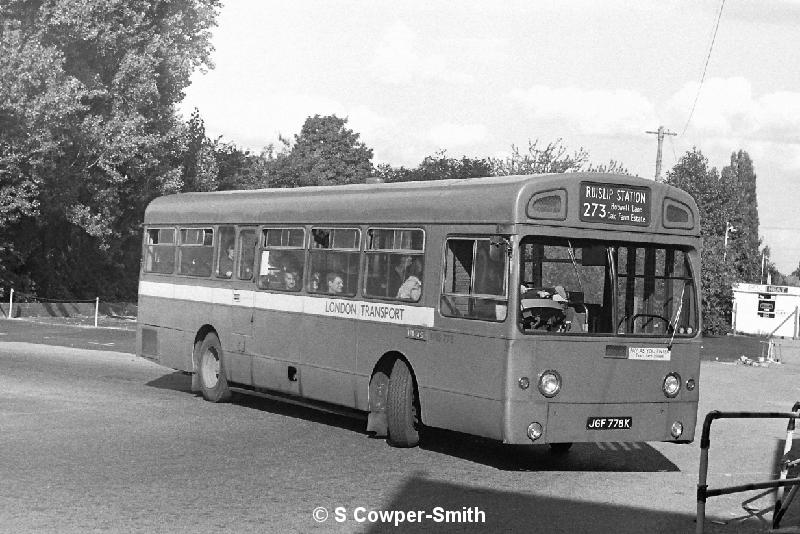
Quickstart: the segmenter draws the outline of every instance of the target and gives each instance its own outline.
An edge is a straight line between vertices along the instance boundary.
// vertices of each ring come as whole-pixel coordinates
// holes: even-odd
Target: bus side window
[[[153,273],[170,274],[174,271],[175,261],[175,230],[171,228],[162,228],[158,229],[148,229],[146,235],[146,245],[145,252],[144,271]]]
[[[266,228],[262,230],[260,264],[258,280],[258,288],[282,291],[298,291],[302,288],[305,254],[304,244],[305,238],[305,228]]]
[[[445,264],[445,277],[440,308],[442,315],[456,317],[494,321],[505,321],[507,314],[507,291],[508,257],[505,251],[493,250],[498,247],[487,238],[449,238],[447,242]]]
[[[365,283],[365,295],[378,298],[404,300],[414,302],[420,301],[423,284],[424,258],[424,232],[420,229],[369,229],[367,239]]]
[[[310,269],[311,273],[307,290],[311,292],[349,296],[355,296],[359,277],[360,249],[360,230],[355,228],[313,228],[310,243]]]
[[[232,277],[234,269],[235,251],[235,228],[232,226],[219,226],[218,231],[217,265],[215,276],[219,278],[224,278],[228,279]]]
[[[211,275],[213,259],[213,230],[210,228],[182,228],[180,232],[179,257],[178,274],[201,277],[207,277]]]
[[[242,229],[239,235],[239,267],[238,278],[241,280],[251,280],[253,276],[253,266],[255,257],[256,237],[256,231],[253,229]]]

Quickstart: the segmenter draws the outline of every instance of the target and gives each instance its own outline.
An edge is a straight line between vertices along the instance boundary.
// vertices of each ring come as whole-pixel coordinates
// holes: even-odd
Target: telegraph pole
[[[676,136],[677,134],[666,129],[660,125],[657,131],[646,131],[646,133],[651,134],[657,134],[658,143],[656,164],[655,177],[655,181],[657,182],[661,181],[660,176],[661,172],[662,156],[662,147],[665,134],[666,135]]]

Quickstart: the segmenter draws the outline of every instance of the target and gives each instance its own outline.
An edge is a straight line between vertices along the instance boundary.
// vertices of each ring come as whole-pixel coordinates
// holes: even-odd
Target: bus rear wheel
[[[226,381],[222,359],[222,351],[220,342],[216,334],[208,333],[200,346],[199,353],[199,364],[200,386],[203,397],[207,400],[213,402],[225,402],[231,399],[231,392]]]
[[[419,407],[415,392],[413,380],[409,366],[402,360],[398,359],[394,364],[390,375],[386,407],[388,427],[388,441],[390,445],[397,447],[413,447],[419,444]]]

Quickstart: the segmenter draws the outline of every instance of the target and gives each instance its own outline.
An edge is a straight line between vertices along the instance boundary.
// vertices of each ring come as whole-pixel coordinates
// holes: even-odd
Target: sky
[[[559,139],[570,152],[585,148],[594,164],[616,160],[635,175],[654,177],[658,136],[646,133],[661,126],[678,135],[664,138],[662,176],[690,149],[697,147],[718,170],[729,164],[731,153],[744,149],[752,158],[756,172],[761,236],[779,270],[787,275],[800,265],[800,72],[800,0],[644,0],[502,1],[316,1],[226,0],[212,36],[214,69],[195,73],[180,109],[186,117],[197,107],[206,125],[206,134],[257,152],[281,136],[293,138],[308,116],[333,114],[349,119],[347,124],[374,153],[373,164],[415,167],[426,157],[444,149],[449,157],[506,157],[513,145],[526,149],[530,140],[545,144]]]

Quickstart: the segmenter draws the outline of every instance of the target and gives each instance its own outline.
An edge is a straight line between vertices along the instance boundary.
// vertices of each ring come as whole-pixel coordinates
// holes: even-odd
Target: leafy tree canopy
[[[269,185],[275,187],[293,187],[311,185],[332,185],[354,183],[364,183],[372,174],[373,170],[371,160],[374,152],[359,139],[360,135],[345,127],[348,119],[331,116],[316,115],[306,119],[299,134],[295,135],[293,142],[283,139],[284,151],[277,155],[269,172]]]
[[[210,66],[210,34],[220,3],[216,0],[8,0],[0,9],[0,201],[7,208],[0,217],[0,247],[13,251],[43,292],[52,297],[86,294],[130,294],[135,285],[140,239],[139,225],[145,204],[156,195],[183,189],[182,168],[186,129],[175,113],[175,104],[181,100],[191,74],[197,67]]]

